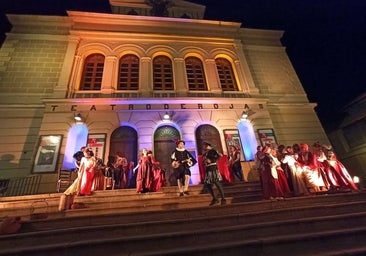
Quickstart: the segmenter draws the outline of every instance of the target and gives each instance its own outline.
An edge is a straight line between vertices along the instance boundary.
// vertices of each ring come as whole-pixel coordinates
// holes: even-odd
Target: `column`
[[[118,73],[117,72],[118,69],[117,64],[117,57],[115,56],[106,56],[105,61],[103,72],[102,82],[101,91],[102,94],[110,94],[114,92],[116,90],[117,86]]]
[[[205,68],[207,76],[207,82],[209,90],[214,93],[221,93],[222,91],[220,87],[219,78],[217,72],[216,63],[214,59],[206,59],[205,62],[206,67]]]
[[[72,72],[73,65],[75,60],[79,60],[75,56],[76,50],[79,43],[79,38],[70,36],[68,42],[68,44],[63,64],[61,70],[59,79],[54,89],[54,98],[65,98],[67,94],[71,87],[68,89],[69,85],[70,75]],[[74,74],[75,76],[75,72],[73,72]],[[71,78],[73,77],[72,75]]]

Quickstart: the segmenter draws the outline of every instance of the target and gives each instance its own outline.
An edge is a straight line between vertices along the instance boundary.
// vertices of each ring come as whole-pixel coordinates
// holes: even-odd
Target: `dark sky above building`
[[[339,117],[337,113],[340,108],[362,93],[366,92],[366,0],[219,0],[190,0],[190,2],[205,5],[206,9],[205,19],[241,22],[243,27],[281,30],[285,31],[282,42],[306,92],[310,101],[318,104],[316,111],[324,127],[328,127]],[[0,9],[1,13],[11,13],[65,15],[67,10],[78,10],[110,13],[109,0],[0,0]],[[0,20],[0,29],[4,31],[8,28],[4,14]]]

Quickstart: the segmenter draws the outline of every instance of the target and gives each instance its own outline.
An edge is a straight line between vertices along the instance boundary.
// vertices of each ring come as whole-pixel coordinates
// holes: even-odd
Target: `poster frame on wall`
[[[47,173],[52,173],[56,172],[56,168],[58,161],[60,149],[63,137],[63,135],[59,134],[49,135],[41,135],[39,138],[38,145],[32,170],[32,174]]]
[[[100,159],[104,160],[105,151],[106,143],[106,138],[107,134],[105,133],[90,133],[89,135],[88,133],[87,143],[87,147],[93,151],[95,157]]]
[[[267,128],[263,129],[257,129],[258,137],[260,141],[262,146],[264,146],[267,144],[269,144],[273,146],[277,146],[277,140],[274,131],[274,129],[270,128]]]
[[[240,151],[240,159],[241,161],[245,161],[245,157],[244,157],[242,145],[240,135],[238,130],[236,129],[227,129],[223,130],[225,142],[227,149],[228,155],[230,155],[230,146],[233,145]]]

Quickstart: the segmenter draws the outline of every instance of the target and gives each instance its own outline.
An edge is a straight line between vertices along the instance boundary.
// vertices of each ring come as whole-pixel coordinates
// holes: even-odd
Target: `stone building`
[[[366,132],[365,134],[366,126],[366,93],[363,93],[350,102],[340,111],[344,116],[338,125],[329,132],[329,139],[340,161],[356,175],[362,179],[363,186],[366,187]]]
[[[279,31],[245,28],[239,23],[204,19],[205,6],[179,0],[164,1],[160,0],[141,1],[110,0],[111,13],[100,13],[68,11],[66,16],[6,15],[13,26],[0,50],[0,154],[1,158],[0,171],[2,177],[23,177],[33,174],[42,175],[40,193],[55,192],[58,170],[73,168],[72,154],[85,144],[94,149],[98,157],[106,162],[109,156],[121,151],[131,161],[138,162],[138,152],[143,148],[151,149],[169,175],[170,167],[170,153],[175,147],[174,140],[185,139],[187,149],[198,158],[202,152],[201,143],[208,140],[226,155],[230,145],[235,145],[242,149],[242,162],[248,179],[257,144],[268,143],[289,145],[302,142],[311,144],[315,142],[330,143],[314,110],[316,103],[310,103],[280,40],[284,31]],[[199,168],[195,166],[192,170],[192,184],[200,183]]]

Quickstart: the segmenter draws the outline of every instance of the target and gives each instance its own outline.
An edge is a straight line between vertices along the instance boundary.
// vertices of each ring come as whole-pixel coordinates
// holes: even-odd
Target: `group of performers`
[[[303,143],[290,146],[284,146],[282,145],[276,148],[266,144],[264,147],[258,146],[256,156],[256,164],[260,177],[264,199],[280,200],[285,197],[294,196],[305,196],[322,192],[351,191],[358,191],[358,187],[354,182],[344,165],[338,160],[330,147],[316,143],[312,146],[314,151],[310,152],[308,144]]]
[[[134,166],[134,162],[128,162],[126,158],[118,151],[115,156],[110,156],[106,165],[104,165],[102,159],[94,157],[93,151],[86,147],[82,147],[79,151],[74,154],[76,169],[78,175],[73,184],[63,193],[66,195],[80,195],[78,196],[90,195],[95,190],[135,188],[138,193],[153,192],[158,191],[163,185],[165,181],[165,172],[159,166],[160,163],[156,161],[151,150],[143,149],[138,163],[136,167]]]
[[[328,147],[315,142],[312,153],[306,143],[289,146],[272,147],[272,145],[258,146],[255,159],[263,191],[263,198],[278,200],[292,196],[304,196],[327,191],[357,191],[358,187],[342,163],[338,161],[333,151]],[[135,188],[137,193],[158,192],[165,182],[165,172],[160,166],[160,162],[156,161],[152,151],[144,148],[141,152],[138,164],[135,167],[133,162],[129,162],[121,153],[117,152],[115,156],[109,157],[107,165],[104,165],[102,160],[94,157],[91,149],[84,147],[74,155],[78,173],[78,177],[74,182],[63,194],[68,195],[90,195],[94,190]],[[184,147],[186,143],[182,140],[178,140],[176,149],[171,153],[171,161],[177,183],[180,196],[189,195],[188,189],[191,173],[189,168],[198,162]],[[224,203],[225,199],[221,184],[222,179],[219,169],[218,160],[222,156],[221,152],[216,159],[211,159],[209,163],[207,152],[214,152],[209,142],[204,144],[204,166],[205,176],[203,182],[213,196],[212,205],[218,201],[212,191],[212,184],[216,185]],[[235,146],[230,146],[229,163],[232,175],[243,182],[243,176],[240,163],[240,153]],[[218,174],[214,180],[207,174]]]

